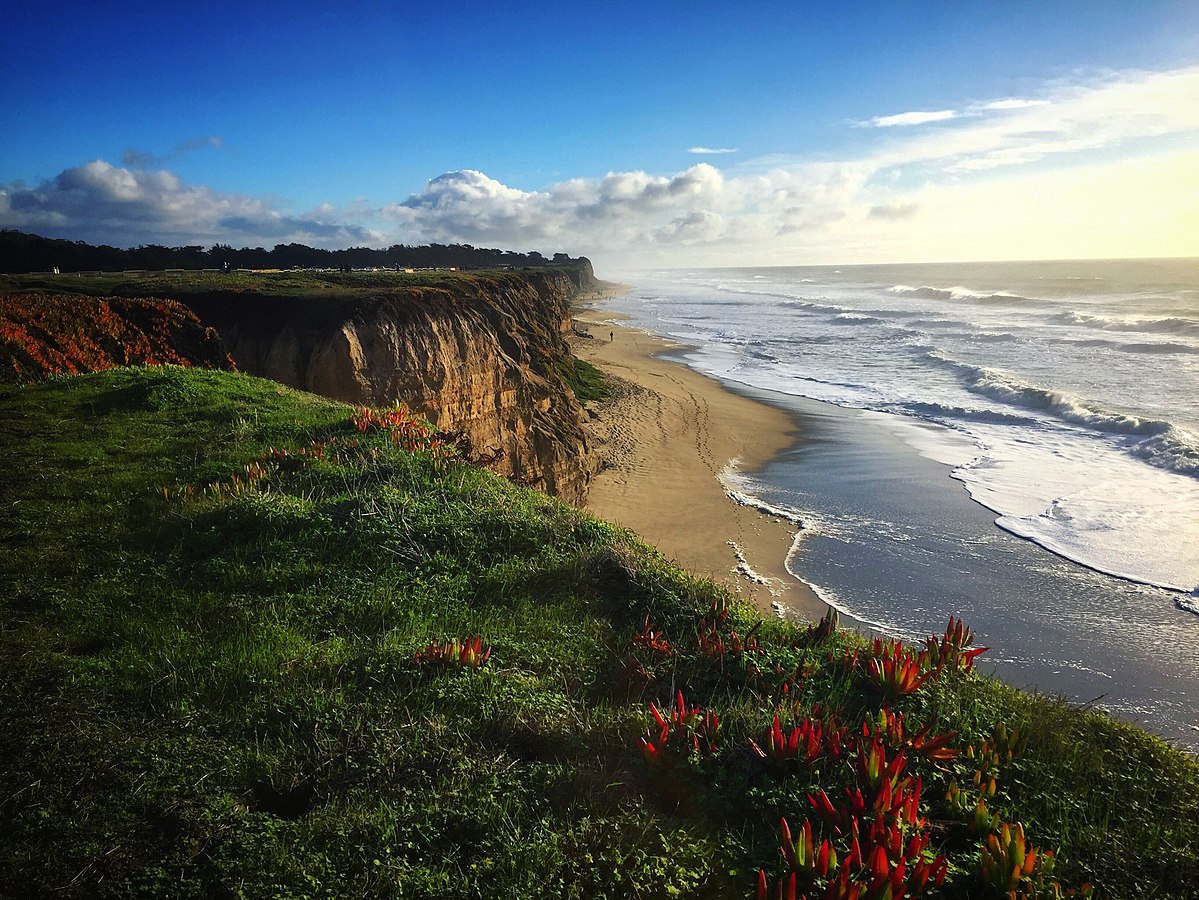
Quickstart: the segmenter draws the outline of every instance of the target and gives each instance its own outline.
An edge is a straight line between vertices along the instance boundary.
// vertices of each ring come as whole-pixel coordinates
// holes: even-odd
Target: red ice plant
[[[971,648],[974,636],[972,630],[959,620],[951,616],[944,634],[939,638],[932,635],[923,641],[927,652],[930,666],[938,669],[946,667],[953,671],[972,672],[975,659],[989,648],[983,647]]]
[[[669,758],[705,753],[712,754],[716,752],[716,740],[720,725],[718,716],[697,706],[688,708],[681,690],[676,695],[674,708],[665,717],[652,701],[649,705],[657,730],[639,739],[639,745],[646,761],[654,765],[661,764]]]
[[[935,681],[941,671],[940,664],[934,668],[928,668],[928,651],[914,653],[898,641],[884,641],[876,637],[873,642],[871,654],[866,662],[866,674],[871,685],[886,696],[897,697],[914,693],[929,680]]]
[[[215,332],[204,329],[193,312],[175,301],[155,299],[110,299],[23,292],[0,298],[0,381],[10,377],[22,382],[52,374],[76,374],[127,365],[202,364],[233,368],[232,360],[216,352]]]
[[[805,718],[786,732],[781,726],[780,717],[776,712],[771,726],[763,741],[764,747],[752,739],[748,740],[751,748],[759,758],[767,761],[777,768],[784,769],[795,766],[811,767],[824,758],[836,762],[846,755],[846,727],[837,725],[835,717],[830,716],[823,722],[816,718]]]
[[[846,801],[835,806],[823,789],[808,797],[827,834],[819,843],[810,819],[795,833],[783,819],[781,854],[790,871],[776,883],[773,894],[764,871],[758,874],[759,900],[801,900],[879,900],[921,896],[930,884],[941,885],[949,869],[946,857],[929,852],[929,826],[920,809],[921,780],[905,773],[907,757],[903,749],[889,758],[881,735],[866,734],[855,740],[851,755],[858,786],[846,790]]]
[[[632,636],[631,645],[633,649],[646,649],[666,655],[671,655],[673,648],[663,629],[657,629],[651,624],[649,611],[647,612],[642,629]]]
[[[408,407],[397,402],[391,407],[377,409],[365,407],[356,409],[351,419],[352,424],[360,432],[385,431],[395,445],[408,452],[414,453],[424,451],[429,451],[437,462],[457,457],[457,448],[439,437],[435,428],[427,421],[411,412]]]
[[[476,636],[460,640],[456,638],[444,642],[434,641],[415,654],[414,659],[418,664],[453,664],[470,668],[480,668],[491,656],[491,647],[483,649],[481,637]]]
[[[863,723],[862,733],[864,737],[873,735],[881,738],[891,746],[908,750],[937,764],[956,759],[961,751],[948,745],[957,735],[956,731],[933,736],[931,725],[925,725],[915,736],[909,736],[906,731],[903,713],[897,713],[884,706],[878,713],[873,723]]]

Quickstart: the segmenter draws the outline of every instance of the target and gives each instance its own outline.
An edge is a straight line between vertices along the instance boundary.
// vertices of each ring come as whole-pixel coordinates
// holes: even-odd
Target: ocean
[[[610,304],[638,327],[680,341],[683,362],[740,390],[801,414],[806,423],[799,443],[760,472],[726,471],[725,484],[732,496],[803,525],[787,567],[862,628],[911,639],[940,631],[951,614],[964,618],[989,647],[990,670],[1014,684],[1105,708],[1190,748],[1199,748],[1199,259],[675,270],[648,272],[627,279],[633,289]]]

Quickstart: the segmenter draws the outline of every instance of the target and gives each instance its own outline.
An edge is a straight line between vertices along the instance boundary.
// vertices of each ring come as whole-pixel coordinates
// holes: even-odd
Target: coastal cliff
[[[496,472],[575,504],[582,502],[596,465],[582,426],[584,412],[563,375],[574,363],[562,334],[570,328],[570,299],[576,291],[595,283],[585,259],[578,266],[514,272],[458,273],[397,281],[381,280],[377,289],[343,295],[281,296],[220,291],[180,297],[206,324],[215,327],[242,371],[336,399],[375,406],[401,401],[443,430],[461,436],[471,456]]]

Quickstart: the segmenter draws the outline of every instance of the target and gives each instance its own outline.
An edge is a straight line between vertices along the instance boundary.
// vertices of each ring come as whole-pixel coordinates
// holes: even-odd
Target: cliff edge
[[[596,465],[582,426],[584,411],[561,373],[574,363],[562,333],[570,328],[570,299],[576,291],[593,284],[589,264],[572,268],[446,274],[414,279],[410,286],[397,279],[380,279],[379,288],[343,295],[282,296],[222,291],[180,297],[206,324],[215,327],[242,371],[336,399],[373,406],[402,401],[441,429],[462,436],[471,456],[496,472],[575,504],[581,503]]]

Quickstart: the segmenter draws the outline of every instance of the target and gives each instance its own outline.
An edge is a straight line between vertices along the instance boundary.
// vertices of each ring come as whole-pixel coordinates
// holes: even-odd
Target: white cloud
[[[920,135],[885,149],[873,158],[880,169],[919,163],[939,171],[975,171],[1037,161],[1048,156],[1066,156],[1086,150],[1120,147],[1132,142],[1174,135],[1195,137],[1199,132],[1199,66],[1160,73],[1130,72],[1111,75],[1098,83],[1060,86],[1040,101],[1002,108],[1002,115],[968,117],[931,135]]]
[[[885,116],[875,117],[858,124],[865,126],[882,128],[900,126],[910,126],[949,120],[957,118],[959,114],[953,110],[940,110],[938,111],[914,111]]]
[[[404,224],[418,237],[522,247],[545,245],[629,264],[731,264],[1104,254],[1123,239],[1136,254],[1156,245],[1162,255],[1199,251],[1183,247],[1192,215],[1179,206],[1178,196],[1194,198],[1199,190],[1199,168],[1171,165],[1173,182],[1137,176],[1138,169],[1178,144],[1199,146],[1199,67],[1170,72],[1113,74],[1098,82],[1056,86],[1037,98],[1003,98],[955,112],[921,113],[942,123],[933,134],[898,130],[873,151],[824,163],[778,156],[750,161],[722,170],[705,163],[668,177],[638,172],[611,173],[599,179],[574,179],[529,194],[494,183],[479,206],[478,173],[444,175],[402,205],[411,214]],[[1099,231],[1135,219],[1140,230],[1134,237],[1117,228],[1112,235]],[[1164,212],[1156,220],[1145,211],[1155,206]],[[1103,167],[1114,156],[1124,164]],[[1122,189],[1137,183],[1136,194]],[[1139,210],[1122,217],[1120,209]]]
[[[721,155],[730,154],[738,152],[737,148],[710,148],[702,146],[696,146],[688,149],[687,152],[692,154],[707,155]]]
[[[918,203],[898,203],[896,204],[875,206],[870,209],[868,214],[870,218],[889,220],[909,219],[919,211]]]
[[[1048,105],[1049,101],[1045,100],[1033,99],[1007,98],[974,105],[970,108],[975,111],[1001,111]]]
[[[379,242],[381,235],[366,228],[340,221],[326,209],[299,216],[286,214],[265,201],[240,195],[223,193],[205,187],[187,185],[171,172],[116,167],[100,159],[67,170],[33,188],[10,184],[0,189],[0,225],[47,235],[127,246],[145,243],[187,244],[216,242],[254,245],[295,241],[330,247]]]

